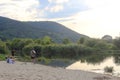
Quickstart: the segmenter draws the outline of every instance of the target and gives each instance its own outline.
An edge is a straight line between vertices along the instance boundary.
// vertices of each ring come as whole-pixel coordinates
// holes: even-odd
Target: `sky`
[[[101,38],[105,35],[110,35],[114,38],[120,36],[120,0],[0,0],[0,16],[11,18],[16,20],[25,21],[55,21],[66,26],[67,27],[81,34],[83,34],[93,38]]]

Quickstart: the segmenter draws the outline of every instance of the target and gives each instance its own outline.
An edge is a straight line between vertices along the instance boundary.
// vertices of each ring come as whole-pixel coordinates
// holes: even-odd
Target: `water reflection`
[[[66,69],[73,69],[78,70],[76,69],[82,70],[94,72],[100,73],[104,73],[104,69],[106,66],[111,67],[115,68],[114,69],[114,75],[115,75],[119,76],[120,72],[120,54],[111,55],[95,54],[97,55],[93,55],[89,56],[83,58],[85,59],[82,58],[78,61],[67,67]]]
[[[93,54],[86,56],[82,56],[80,59],[80,60],[82,63],[87,62],[89,64],[93,64],[94,65],[99,64],[105,60],[106,58],[112,56],[109,54]]]
[[[120,65],[120,54],[114,54],[113,57],[114,57],[114,61],[116,65]]]

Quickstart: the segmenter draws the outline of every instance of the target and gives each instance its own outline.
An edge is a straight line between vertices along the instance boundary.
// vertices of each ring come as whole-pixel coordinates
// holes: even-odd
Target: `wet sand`
[[[9,64],[4,61],[0,61],[0,80],[120,80],[120,78],[118,77],[114,77],[110,75],[106,75],[90,72],[78,70],[69,70],[58,67],[55,67],[47,66],[39,64],[35,64],[28,62],[27,63],[21,62],[15,62],[15,64]]]

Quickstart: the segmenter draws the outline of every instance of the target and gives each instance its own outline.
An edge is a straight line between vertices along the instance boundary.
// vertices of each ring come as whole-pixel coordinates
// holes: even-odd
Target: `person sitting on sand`
[[[7,60],[7,63],[11,64],[15,64],[13,63],[15,62],[12,56],[8,56],[6,62]]]
[[[10,65],[11,64],[14,64],[15,61],[13,57],[11,56],[9,60]]]
[[[6,62],[9,63],[10,56],[7,56],[6,58]]]

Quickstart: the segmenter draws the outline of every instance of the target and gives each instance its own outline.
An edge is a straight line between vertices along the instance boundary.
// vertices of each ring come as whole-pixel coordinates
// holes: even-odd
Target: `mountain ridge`
[[[88,36],[81,34],[78,33],[68,28],[63,25],[56,22],[50,21],[28,21],[24,22],[15,20],[9,18],[1,17],[0,15],[0,39],[4,40],[8,39],[19,38],[41,38],[45,36],[48,36],[52,38],[53,40],[53,41],[57,42],[61,42],[63,39],[67,38],[72,41],[74,42],[78,40],[79,39],[81,38],[79,37],[88,37]]]

